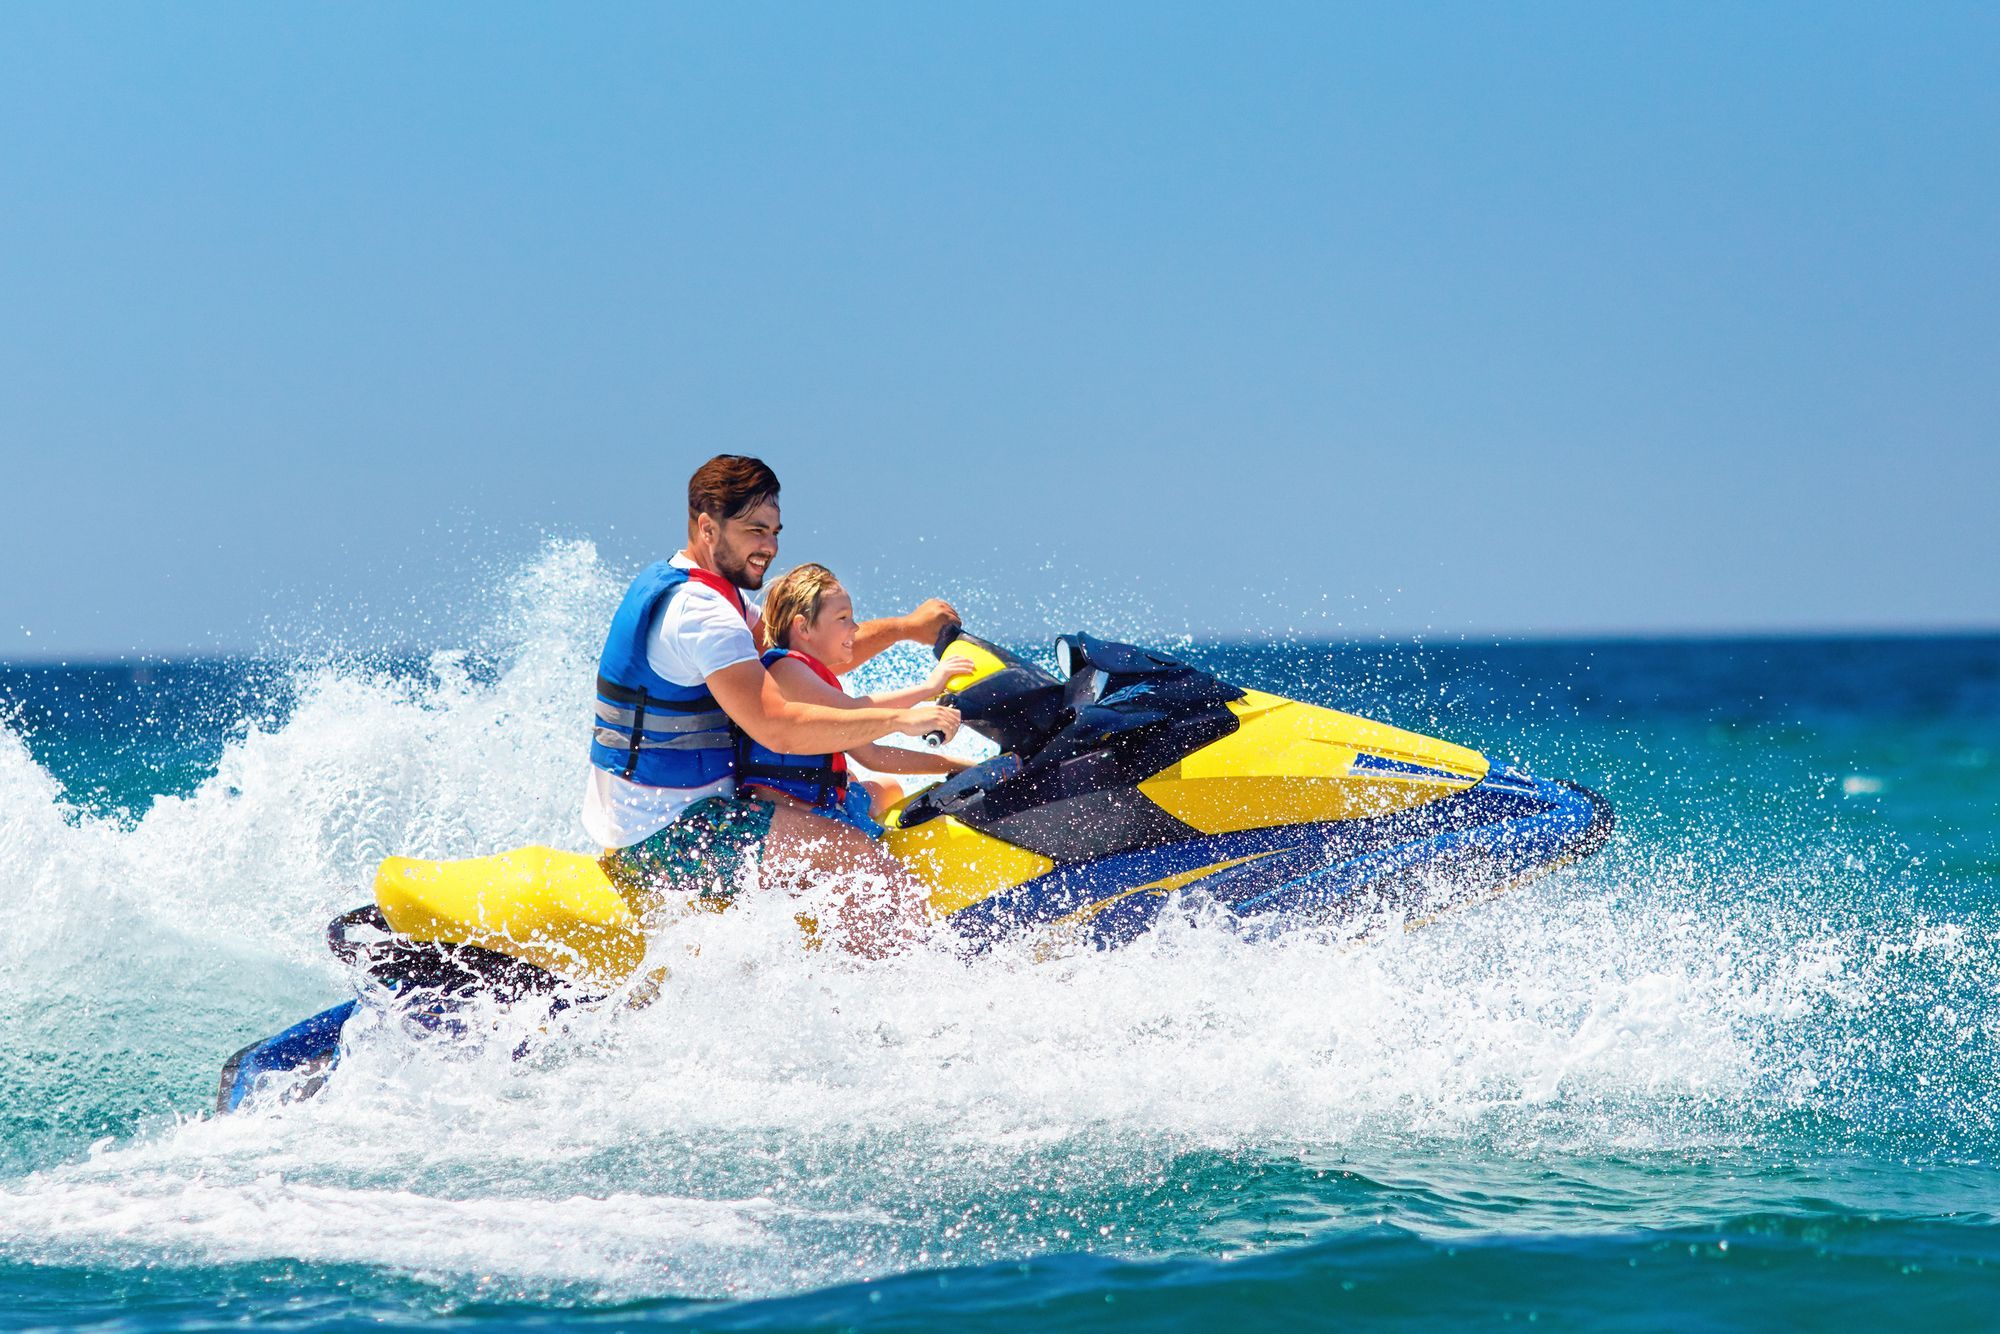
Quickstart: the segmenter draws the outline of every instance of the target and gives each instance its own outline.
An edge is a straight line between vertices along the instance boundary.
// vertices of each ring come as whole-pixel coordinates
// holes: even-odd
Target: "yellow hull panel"
[[[975,830],[948,816],[940,816],[908,830],[892,824],[883,838],[887,849],[930,889],[931,908],[941,916],[949,915],[996,893],[1048,873],[1055,865],[1046,857]]]
[[[630,975],[644,958],[646,944],[631,910],[592,857],[536,846],[485,857],[444,862],[391,856],[380,863],[374,883],[375,899],[391,929],[417,940],[468,944],[502,953],[589,985],[612,987]]]
[[[1191,754],[1139,785],[1139,791],[1181,821],[1204,833],[1214,834],[1291,824],[1371,818],[1414,807],[1475,785],[1486,776],[1490,764],[1478,751],[1344,713],[1253,691],[1228,706],[1239,719],[1238,730]],[[1364,755],[1423,768],[1425,775],[1355,771],[1356,757]]]
[[[1005,669],[1006,663],[993,653],[972,639],[961,637],[952,640],[941,657],[958,656],[968,659],[972,664],[972,671],[950,678],[945,685],[946,692],[962,692]]]

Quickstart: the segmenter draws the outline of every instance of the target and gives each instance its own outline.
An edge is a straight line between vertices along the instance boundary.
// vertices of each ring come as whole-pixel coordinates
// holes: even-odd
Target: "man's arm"
[[[790,701],[844,711],[873,707],[878,709],[899,710],[919,700],[900,701],[850,696],[841,689],[827,684],[795,657],[786,657],[773,662],[766,670],[783,695]]]
[[[951,774],[973,766],[974,761],[937,753],[915,751],[904,748],[871,743],[848,750],[849,757],[878,773],[917,775]]]
[[[871,620],[857,626],[853,658],[848,670],[858,666],[897,642],[908,640],[928,645],[933,644],[946,625],[961,619],[953,607],[942,599],[933,598],[926,601],[908,615]]]
[[[959,713],[931,703],[904,709],[862,707],[839,708],[788,700],[767,671],[756,661],[743,661],[708,675],[707,686],[726,714],[757,742],[772,750],[790,754],[822,754],[845,751],[897,732],[917,734],[940,730],[948,737],[957,731]]]

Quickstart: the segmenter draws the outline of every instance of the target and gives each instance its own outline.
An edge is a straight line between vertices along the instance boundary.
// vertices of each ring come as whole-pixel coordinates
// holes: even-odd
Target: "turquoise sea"
[[[1163,643],[1230,678],[1442,735],[1603,791],[1620,812],[1614,842],[1590,862],[1415,930],[1246,944],[1190,908],[1122,952],[855,961],[799,951],[786,904],[709,917],[656,947],[674,976],[653,1008],[584,1018],[517,1063],[509,1041],[443,1052],[393,1030],[367,1032],[324,1097],[219,1121],[209,1111],[226,1055],[347,994],[320,935],[385,855],[468,856],[535,841],[580,848],[578,730],[601,626],[620,584],[586,552],[557,552],[523,575],[486,642],[433,654],[0,667],[0,1329],[483,1329],[684,1325],[716,1329],[1453,1327],[1512,1323],[1595,1328],[2000,1328],[2000,636],[1520,643]]]

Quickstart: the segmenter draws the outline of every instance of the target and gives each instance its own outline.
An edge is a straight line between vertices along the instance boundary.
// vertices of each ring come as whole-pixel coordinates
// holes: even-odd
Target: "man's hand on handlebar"
[[[935,642],[946,626],[963,619],[951,605],[941,598],[932,598],[923,602],[906,617],[906,639],[928,645]]]
[[[903,710],[900,729],[904,734],[922,737],[934,744],[940,744],[954,737],[962,719],[958,710],[934,703],[925,703]]]

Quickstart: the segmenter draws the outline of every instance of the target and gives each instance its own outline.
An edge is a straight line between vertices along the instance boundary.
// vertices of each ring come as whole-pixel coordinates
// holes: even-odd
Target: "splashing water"
[[[1600,857],[1520,893],[1409,932],[1246,944],[1189,901],[1129,949],[1048,959],[1006,948],[969,962],[936,950],[873,963],[800,947],[794,904],[750,893],[739,911],[678,922],[652,945],[672,977],[652,1007],[578,1013],[515,1061],[520,1019],[494,1014],[495,1040],[440,1052],[385,1020],[352,1034],[352,1053],[320,1099],[220,1120],[204,1112],[226,1054],[344,996],[347,981],[321,944],[325,920],[360,901],[382,856],[466,857],[537,841],[581,850],[579,740],[596,648],[622,582],[579,543],[553,545],[507,584],[489,641],[409,665],[301,664],[284,674],[284,710],[215,721],[213,770],[132,815],[75,801],[38,755],[54,742],[17,722],[0,733],[0,866],[12,925],[0,939],[0,1257],[33,1273],[169,1272],[228,1288],[243,1265],[304,1264],[307,1287],[339,1288],[348,1269],[391,1277],[388,1310],[420,1314],[472,1301],[595,1302],[814,1293],[846,1281],[1087,1251],[1110,1257],[1268,1256],[1389,1225],[1411,1243],[1728,1228],[1764,1215],[1991,1220],[2000,1041],[2000,938],[1990,893],[1998,778],[1984,759],[1939,772],[1904,760],[1911,736],[1956,736],[1957,753],[1997,753],[1975,709],[1738,716],[1726,686],[1693,703],[1660,700],[1660,665],[1593,649],[1598,707],[1579,702],[1575,664],[1537,650],[1358,655],[1274,646],[1212,650],[1203,662],[1228,676],[1462,739],[1601,786],[1622,806],[1622,836]],[[879,680],[920,670],[914,650],[870,668]],[[1904,820],[1854,803],[1929,802]]]

